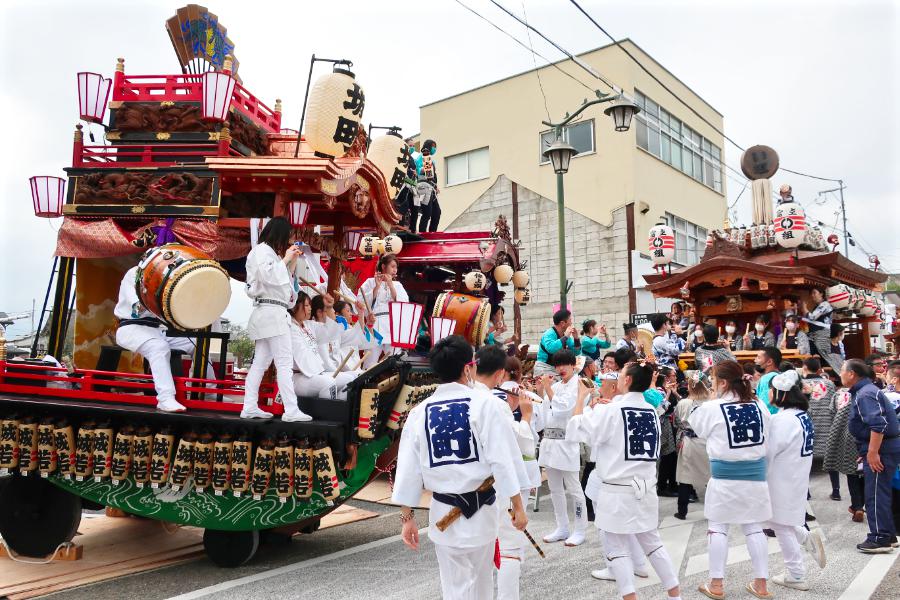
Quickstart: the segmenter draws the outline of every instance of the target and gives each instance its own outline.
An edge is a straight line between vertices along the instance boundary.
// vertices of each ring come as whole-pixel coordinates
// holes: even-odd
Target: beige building
[[[615,132],[611,118],[603,114],[604,104],[591,107],[565,129],[565,139],[578,149],[565,180],[568,279],[575,282],[570,296],[578,321],[590,316],[617,326],[630,314],[656,311],[651,297],[642,290],[642,275],[650,269],[645,235],[651,226],[663,218],[676,229],[677,263],[694,264],[702,254],[707,229],[721,228],[726,215],[723,137],[663,88],[613,44],[579,55],[580,59],[623,90],[643,108],[628,132]],[[531,260],[532,304],[525,312],[526,338],[545,327],[552,303],[558,301],[558,272],[556,230],[556,176],[541,153],[554,138],[542,121],[560,119],[593,93],[551,65],[513,76],[421,107],[421,138],[438,142],[443,229],[489,228],[498,213],[506,214],[523,244],[523,255]],[[660,80],[719,130],[723,131],[723,116],[631,40],[622,43]],[[610,91],[604,84],[588,75],[569,59],[556,66],[604,92]],[[528,206],[518,206],[519,198],[528,198]],[[546,96],[546,106],[539,86],[538,75]]]

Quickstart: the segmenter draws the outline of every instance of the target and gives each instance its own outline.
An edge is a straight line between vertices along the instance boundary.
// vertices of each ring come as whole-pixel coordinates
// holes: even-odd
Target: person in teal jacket
[[[782,361],[782,355],[781,351],[773,346],[768,346],[758,351],[756,358],[754,360],[756,368],[762,375],[757,383],[756,390],[757,399],[765,404],[771,414],[777,413],[779,409],[772,404],[769,396],[771,380],[779,373],[779,367]]]
[[[605,325],[598,325],[596,320],[592,319],[587,319],[582,324],[581,340],[582,346],[582,353],[595,361],[599,359],[601,353],[600,350],[610,348],[611,344],[606,329]]]
[[[553,315],[554,325],[543,334],[540,341],[533,373],[535,377],[547,374],[555,374],[555,368],[550,365],[550,358],[557,352],[563,349],[567,349],[577,356],[582,353],[581,340],[578,332],[572,323],[573,319],[570,310],[561,309]]]

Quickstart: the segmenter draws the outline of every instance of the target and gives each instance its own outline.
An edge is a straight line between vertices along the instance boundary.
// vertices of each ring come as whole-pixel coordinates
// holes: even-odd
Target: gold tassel
[[[255,454],[251,488],[254,500],[261,500],[267,493],[273,470],[274,465],[273,456],[275,444],[272,439],[267,438],[262,440]]]
[[[150,474],[151,487],[155,489],[167,483],[169,478],[174,447],[175,436],[170,429],[166,428],[154,435],[151,455]]]
[[[249,489],[252,470],[252,443],[246,434],[242,434],[235,441],[233,445],[231,464],[231,486],[234,497],[239,497]]]
[[[58,460],[58,468],[61,476],[69,480],[74,474],[76,458],[76,445],[74,429],[72,425],[65,419],[61,419],[55,426],[54,430],[55,444]]]
[[[19,424],[19,450],[20,452],[19,465],[20,474],[26,475],[37,470],[38,464],[38,452],[37,423],[33,417],[24,417]]]
[[[94,432],[93,470],[94,480],[99,482],[109,477],[111,469],[112,453],[112,448],[114,440],[113,429],[108,423],[97,426]]]
[[[0,475],[5,475],[12,469],[18,468],[19,458],[19,422],[17,418],[13,417],[9,417],[0,421]]]
[[[294,450],[294,465],[295,469],[294,480],[294,484],[295,492],[298,498],[311,498],[313,491],[312,474],[312,465],[313,453],[308,439],[305,438],[298,441]]]
[[[45,418],[40,423],[37,434],[38,438],[38,467],[41,477],[46,478],[57,470],[58,457],[55,446],[54,427],[52,418]]]
[[[326,442],[322,441],[317,443],[314,448],[313,464],[316,478],[320,490],[325,500],[331,501],[340,496],[339,483],[336,468],[331,449]]]
[[[119,485],[121,481],[125,480],[128,476],[133,458],[134,448],[134,430],[132,426],[126,425],[117,433],[115,439],[113,447],[113,455],[110,472],[113,485]]]
[[[85,477],[89,477],[92,472],[92,464],[94,440],[94,436],[93,429],[95,424],[89,421],[85,423],[79,428],[76,440],[76,456],[75,469],[76,481],[83,481]]]
[[[194,451],[196,436],[193,432],[189,432],[180,439],[177,447],[171,473],[172,491],[179,491],[186,482],[193,469]]]
[[[195,491],[202,494],[209,485],[213,466],[213,436],[207,432],[200,435],[194,446],[194,457],[193,480]]]
[[[133,451],[132,472],[137,488],[143,488],[150,480],[150,470],[151,454],[153,443],[153,438],[151,429],[145,425],[136,430],[133,445]]]
[[[233,444],[232,437],[229,433],[225,433],[214,443],[212,473],[211,480],[215,495],[221,496],[224,492],[228,490],[231,480],[231,465]]]
[[[283,437],[278,440],[274,453],[274,485],[280,502],[284,503],[293,493],[293,480],[294,450],[288,437]]]

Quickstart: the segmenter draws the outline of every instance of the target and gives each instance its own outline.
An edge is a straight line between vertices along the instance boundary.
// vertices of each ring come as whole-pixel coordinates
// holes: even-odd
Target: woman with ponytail
[[[768,569],[768,548],[761,524],[773,517],[766,477],[766,445],[770,416],[768,410],[752,398],[751,385],[736,361],[724,361],[712,368],[712,399],[703,403],[688,418],[688,423],[698,437],[705,440],[710,463],[711,475],[705,499],[704,514],[708,521],[709,581],[698,588],[701,593],[716,600],[724,599],[724,576],[728,550],[729,525],[741,525],[753,568],[754,580],[746,585],[746,590],[757,598],[773,598],[767,589]]]

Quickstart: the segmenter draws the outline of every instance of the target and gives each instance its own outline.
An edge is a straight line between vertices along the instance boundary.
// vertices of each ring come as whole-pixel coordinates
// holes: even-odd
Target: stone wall
[[[613,211],[612,225],[605,226],[567,208],[565,214],[566,234],[567,278],[574,283],[569,295],[577,325],[589,318],[605,323],[613,340],[620,336],[622,324],[628,320],[628,294],[629,290],[626,209],[622,207]],[[521,186],[517,186],[520,250],[520,259],[528,262],[528,270],[531,277],[531,303],[522,309],[523,343],[537,344],[540,336],[552,323],[552,306],[559,301],[559,283],[557,221],[557,203],[541,196]],[[446,231],[491,230],[499,214],[506,216],[512,229],[512,182],[502,174],[490,188],[456,219],[446,227]],[[512,287],[508,285],[505,305],[508,325],[512,326]]]

